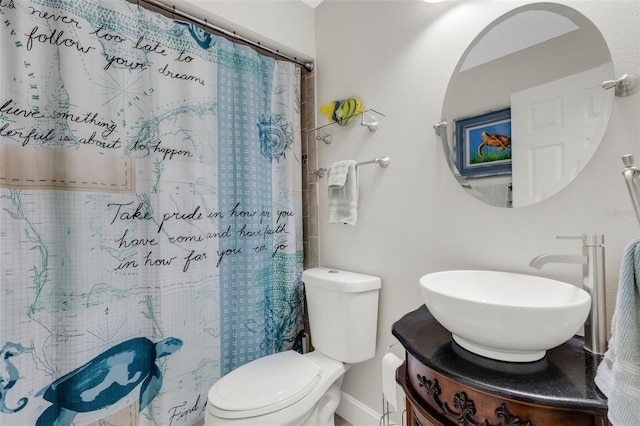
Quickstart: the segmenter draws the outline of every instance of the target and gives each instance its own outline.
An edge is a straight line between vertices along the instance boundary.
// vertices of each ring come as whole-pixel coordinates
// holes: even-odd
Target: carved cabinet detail
[[[519,401],[498,396],[484,390],[476,389],[439,374],[423,364],[408,352],[405,363],[398,369],[397,378],[407,397],[407,411],[406,424],[414,426],[562,426],[605,426],[609,424],[606,418],[592,412],[548,406],[530,401]]]
[[[476,411],[474,401],[468,397],[467,393],[463,391],[455,394],[453,398],[453,408],[452,410],[446,402],[441,402],[439,397],[441,391],[436,378],[433,382],[418,373],[417,378],[420,387],[424,389],[434,405],[438,407],[443,414],[453,419],[457,424],[461,424],[465,426],[531,426],[531,423],[527,421],[522,421],[517,417],[512,416],[509,412],[504,402],[495,410],[495,414],[498,421],[494,422],[486,420],[480,422],[475,419]]]

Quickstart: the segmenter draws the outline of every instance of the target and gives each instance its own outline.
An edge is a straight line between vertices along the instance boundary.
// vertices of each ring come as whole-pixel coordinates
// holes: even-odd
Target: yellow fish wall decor
[[[351,97],[344,100],[337,100],[333,101],[328,105],[321,106],[320,111],[321,114],[327,115],[329,121],[335,122],[342,126],[345,126],[349,124],[354,116],[363,112],[362,101],[356,97]]]

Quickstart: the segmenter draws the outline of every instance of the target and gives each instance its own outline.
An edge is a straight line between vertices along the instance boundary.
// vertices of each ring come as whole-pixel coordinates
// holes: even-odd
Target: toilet
[[[381,278],[351,272],[326,268],[313,268],[304,271],[302,275],[307,300],[309,323],[314,351],[303,354],[293,351],[287,351],[260,358],[240,367],[221,378],[209,391],[205,417],[205,425],[266,426],[334,426],[334,414],[340,402],[342,378],[351,365],[373,358],[375,354],[379,292],[381,287]]]

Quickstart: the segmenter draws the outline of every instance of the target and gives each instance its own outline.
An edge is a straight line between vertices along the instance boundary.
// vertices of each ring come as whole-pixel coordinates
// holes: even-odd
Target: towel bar
[[[390,158],[385,156],[380,158],[375,158],[369,161],[359,162],[355,165],[357,166],[373,164],[378,164],[380,167],[385,168],[389,166],[390,162]],[[324,176],[327,172],[327,168],[319,168],[308,173],[313,174],[320,178]]]

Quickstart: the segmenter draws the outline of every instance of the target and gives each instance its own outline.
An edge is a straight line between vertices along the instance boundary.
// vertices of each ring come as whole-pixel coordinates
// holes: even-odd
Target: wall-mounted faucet
[[[531,260],[529,265],[539,270],[545,263],[570,263],[583,265],[583,287],[589,294],[591,298],[591,309],[588,317],[584,325],[585,336],[584,347],[589,352],[602,355],[607,349],[607,336],[605,290],[604,238],[603,234],[584,234],[580,236],[556,236],[560,239],[582,239],[582,255],[540,255]]]

